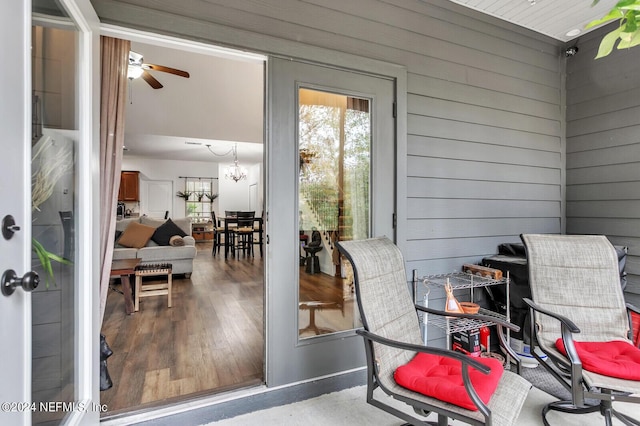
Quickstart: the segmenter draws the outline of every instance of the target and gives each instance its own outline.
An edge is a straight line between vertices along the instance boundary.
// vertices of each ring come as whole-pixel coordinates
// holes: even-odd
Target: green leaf
[[[33,238],[32,239],[32,249],[36,254],[45,273],[45,279],[46,287],[48,289],[50,281],[56,284],[53,268],[51,262],[52,260],[60,263],[69,265],[73,263],[70,260],[47,251],[44,247],[40,242]]]
[[[625,49],[633,47],[640,45],[640,31],[636,31],[636,32],[632,34],[628,34],[631,36],[627,39],[625,38],[621,40],[617,47],[617,49]]]
[[[609,22],[613,20],[620,19],[624,17],[624,13],[617,9],[613,9],[606,15],[602,18],[594,20],[588,23],[584,28],[587,29]]]
[[[619,36],[622,31],[622,28],[618,28],[604,36],[600,44],[597,55],[596,54],[595,60],[606,56],[610,54],[614,47],[617,40],[618,40]]]
[[[55,280],[53,270],[48,254],[47,250],[36,240],[32,238],[32,249],[37,255],[39,259],[41,265],[45,273],[45,278],[46,288],[48,288],[51,280],[55,285]]]
[[[638,3],[638,0],[621,0],[613,7],[616,9],[618,9],[626,7]]]

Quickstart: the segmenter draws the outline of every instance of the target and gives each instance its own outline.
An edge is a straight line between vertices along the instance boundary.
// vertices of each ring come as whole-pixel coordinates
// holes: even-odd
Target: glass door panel
[[[54,401],[71,405],[76,399],[76,356],[77,338],[75,334],[76,296],[76,242],[77,170],[76,166],[78,131],[76,107],[78,34],[71,22],[65,19],[64,11],[38,8],[38,3],[34,3],[34,12],[57,16],[55,28],[44,24],[32,27],[32,205],[32,266],[41,278],[41,284],[32,294],[32,400],[36,408]],[[58,424],[71,410],[37,410],[32,413],[32,424]]]
[[[360,322],[355,305],[350,266],[341,260],[335,245],[336,241],[368,238],[370,234],[370,180],[371,134],[370,100],[341,94],[300,87],[298,93],[298,127],[299,171],[298,199],[300,247],[299,260],[299,337],[303,339],[358,328]]]

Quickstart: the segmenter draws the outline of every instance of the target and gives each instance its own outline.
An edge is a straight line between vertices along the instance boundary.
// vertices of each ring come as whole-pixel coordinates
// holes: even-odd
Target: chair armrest
[[[474,388],[469,375],[469,367],[472,367],[484,374],[489,374],[491,368],[479,362],[470,356],[457,352],[451,350],[412,344],[389,339],[367,331],[363,329],[359,329],[355,332],[364,337],[366,341],[372,341],[384,345],[412,351],[438,355],[455,359],[461,362],[461,369],[464,387],[468,395],[474,404],[482,414],[486,417],[490,415],[490,411],[486,404],[481,400]],[[372,361],[372,350],[370,345],[368,345],[367,356],[368,360]]]
[[[539,306],[529,298],[523,298],[523,301],[533,310],[552,317],[556,319],[561,322],[563,326],[567,327],[570,332],[575,333],[580,333],[580,329],[568,318],[559,314],[553,312],[543,308]]]
[[[631,303],[626,303],[626,306],[627,310],[635,313],[640,315],[640,309],[634,305],[630,304]]]
[[[452,313],[425,307],[421,305],[416,304],[415,307],[416,309],[426,313],[438,315],[458,318],[462,318],[473,319],[492,322],[498,325],[500,325],[516,332],[520,331],[520,327],[517,325],[502,319],[496,317],[480,314]]]
[[[191,236],[186,236],[182,238],[184,239],[185,245],[190,246],[195,246],[195,239]]]
[[[443,356],[456,359],[463,363],[471,366],[481,372],[487,375],[490,371],[490,368],[474,359],[473,357],[457,352],[451,350],[407,343],[386,338],[362,329],[359,329],[355,332],[367,339],[383,345],[411,351],[419,352]]]
[[[523,298],[523,300],[529,307],[532,312],[536,311],[556,319],[561,323],[561,335],[568,360],[570,361],[571,365],[572,388],[575,389],[578,384],[577,380],[582,376],[582,364],[574,344],[573,333],[580,333],[580,329],[572,321],[566,317],[543,308],[534,303],[530,298]],[[532,344],[532,352],[534,347]]]

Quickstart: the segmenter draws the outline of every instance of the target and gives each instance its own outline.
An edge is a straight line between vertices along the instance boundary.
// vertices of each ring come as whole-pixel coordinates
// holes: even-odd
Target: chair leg
[[[639,421],[628,416],[617,411],[612,408],[611,411],[610,409],[612,415],[614,416],[626,425],[629,426],[640,426],[640,421]]]
[[[566,413],[581,414],[595,412],[600,410],[600,405],[596,405],[583,407],[578,407],[574,405],[572,401],[555,401],[548,404],[543,408],[542,413],[543,422],[545,426],[551,426],[547,420],[546,416],[549,411],[557,411]]]

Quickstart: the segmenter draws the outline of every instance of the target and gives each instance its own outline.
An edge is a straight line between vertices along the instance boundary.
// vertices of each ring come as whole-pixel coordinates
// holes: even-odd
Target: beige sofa
[[[187,218],[172,219],[172,221],[188,235],[183,238],[184,246],[160,246],[150,239],[144,248],[130,248],[121,246],[116,242],[113,256],[113,260],[136,258],[140,258],[143,263],[172,263],[172,274],[184,274],[188,279],[193,271],[193,261],[197,252],[194,239],[191,235],[191,219]],[[143,216],[139,218],[128,218],[116,221],[116,236],[119,232],[123,232],[131,222],[136,222],[156,228],[165,223],[167,220]]]

